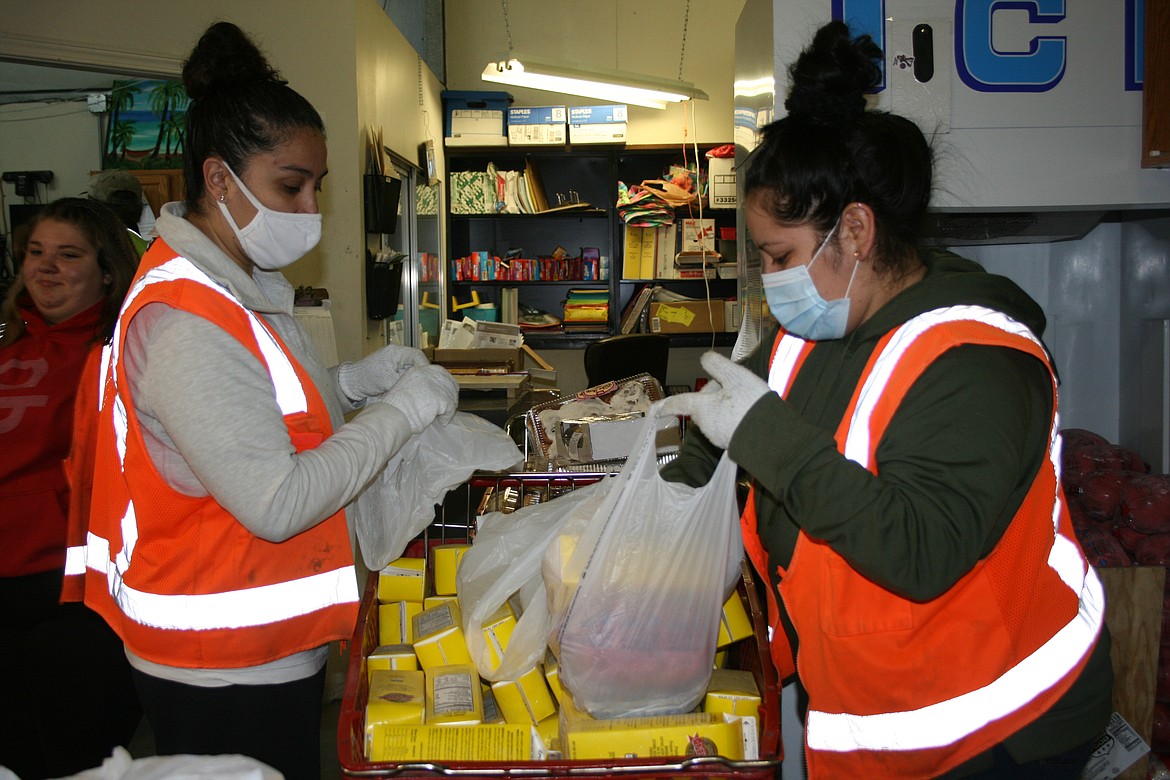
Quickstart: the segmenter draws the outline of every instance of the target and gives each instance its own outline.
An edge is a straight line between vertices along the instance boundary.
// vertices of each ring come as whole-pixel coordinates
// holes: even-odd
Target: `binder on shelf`
[[[623,260],[623,279],[642,279],[641,272],[641,249],[644,233],[644,228],[626,225],[624,229]]]
[[[655,228],[656,236],[655,269],[654,278],[661,279],[669,279],[676,278],[674,260],[677,244],[677,224],[672,224]]]
[[[641,228],[643,235],[640,249],[639,278],[644,279],[653,279],[655,275],[656,249],[658,237],[657,228]]]
[[[549,208],[542,180],[538,170],[530,158],[525,161],[525,179],[529,189],[529,195],[533,205],[534,209],[533,213],[539,213],[545,211]]]
[[[624,334],[636,332],[643,313],[649,304],[654,290],[653,285],[646,284],[632,298],[625,311],[619,326],[620,333]]]

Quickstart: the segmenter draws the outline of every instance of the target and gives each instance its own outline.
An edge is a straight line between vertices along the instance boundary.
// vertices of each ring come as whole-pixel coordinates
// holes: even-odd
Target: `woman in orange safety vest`
[[[79,464],[92,457],[93,475],[88,517],[74,521],[67,565],[72,591],[83,580],[85,600],[120,634],[159,754],[241,754],[260,760],[292,779],[320,777],[319,724],[329,643],[351,636],[359,601],[348,506],[406,442],[434,421],[451,419],[458,391],[451,376],[414,349],[390,346],[355,362],[327,370],[293,315],[293,290],[280,271],[314,248],[322,235],[317,200],[327,168],[323,121],[314,108],[283,81],[239,27],[221,21],[208,28],[185,63],[183,78],[190,100],[185,120],[185,202],[165,204],[155,224],[159,237],[144,256],[101,362],[103,385],[91,397],[97,422],[92,453],[80,453]]]
[[[865,94],[878,84],[880,50],[867,35],[854,39],[842,21],[824,26],[793,66],[787,116],[768,126],[744,171],[746,223],[760,255],[764,297],[779,327],[739,364],[713,352],[701,358],[712,379],[701,392],[669,397],[663,410],[690,416],[698,429],[663,476],[701,485],[724,449],[752,479],[741,523],[748,555],[767,587],[773,659],[782,677],[796,681],[804,695],[805,764],[810,778],[1077,778],[1110,715],[1112,682],[1102,587],[1076,541],[1059,481],[1060,445],[1056,374],[1042,342],[1044,313],[1017,285],[949,252],[915,247],[916,231],[930,198],[932,154],[919,128],[900,116],[866,109]]]

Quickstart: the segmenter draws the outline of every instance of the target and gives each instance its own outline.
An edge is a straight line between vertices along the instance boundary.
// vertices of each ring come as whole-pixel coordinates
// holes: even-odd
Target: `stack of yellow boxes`
[[[727,647],[751,635],[754,628],[737,592],[724,605],[713,678],[701,711],[673,716],[599,720],[577,710],[561,685],[557,661],[550,650],[543,662],[513,681],[482,681],[466,646],[456,588],[456,572],[468,545],[450,544],[433,547],[430,575],[424,558],[400,558],[378,573],[378,646],[364,658],[369,691],[366,712],[366,757],[373,762],[460,760],[489,761],[531,761],[554,757],[583,759],[631,756],[718,755],[735,760],[758,757],[758,711],[762,700],[751,673],[720,669]],[[484,641],[495,667],[516,624],[517,614],[507,603],[483,624]]]

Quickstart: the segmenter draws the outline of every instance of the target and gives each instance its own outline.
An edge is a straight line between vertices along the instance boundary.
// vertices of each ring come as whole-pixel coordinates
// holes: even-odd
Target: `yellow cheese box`
[[[565,718],[563,706],[561,722],[561,746],[565,759],[589,759],[635,757],[674,757],[719,756],[732,760],[745,760],[745,728],[743,719],[709,713],[693,713],[620,719]],[[750,727],[754,738],[754,721]]]
[[[546,651],[543,667],[545,678],[549,688],[558,704],[562,703],[565,697],[565,693],[560,680],[559,669],[559,663],[555,656],[550,651]]]
[[[579,580],[579,573],[570,564],[580,538],[575,535],[562,533],[555,538],[546,551],[542,564],[543,577],[548,587],[548,599],[550,612],[560,613],[565,610],[577,587]]]
[[[491,687],[481,682],[481,692],[483,704],[483,720],[484,724],[501,723],[505,722]]]
[[[431,553],[433,565],[434,591],[435,595],[454,595],[456,591],[456,575],[459,563],[470,546],[461,544],[446,544],[433,547]]]
[[[723,605],[717,642],[717,647],[724,647],[746,638],[753,633],[753,626],[738,592],[733,592],[729,599]]]
[[[713,673],[704,698],[703,711],[710,713],[723,713],[741,717],[746,716],[758,718],[762,700],[754,677],[751,672],[741,670],[717,669]]]
[[[483,724],[474,726],[416,726],[376,725],[368,743],[369,761],[374,762],[431,761],[517,761],[545,760],[546,752],[542,742],[534,727],[517,724]]]
[[[516,616],[512,608],[508,603],[504,603],[489,617],[482,623],[482,631],[486,648],[488,652],[492,669],[497,668],[503,659],[503,655],[517,622]]]
[[[428,595],[423,602],[423,608],[428,609],[444,603],[453,602],[458,604],[458,598],[454,595]]]
[[[423,605],[419,602],[407,601],[397,601],[378,605],[379,633],[379,645],[412,644],[414,636],[413,631],[413,617],[423,611]]]
[[[560,752],[560,735],[559,712],[553,712],[555,713],[546,718],[536,725],[536,729],[548,752]]]
[[[560,711],[560,746],[565,759],[579,759],[631,757],[687,757],[705,755],[719,755],[731,760],[757,759],[759,755],[756,718],[738,718],[729,715],[698,712],[670,715],[609,719],[597,719],[576,708],[570,699],[562,703]]]
[[[461,614],[458,606],[452,602],[447,602],[430,609],[424,610],[413,617],[414,650],[421,666],[425,671],[435,667],[456,664],[473,664],[461,625]]]
[[[382,603],[401,601],[413,601],[421,604],[427,592],[426,561],[422,558],[401,557],[393,561],[379,572],[378,583],[378,601]]]
[[[425,722],[429,725],[474,725],[483,723],[484,711],[480,678],[475,666],[469,663],[431,667],[425,671]]]
[[[491,684],[497,702],[506,722],[513,723],[528,723],[537,724],[558,712],[556,700],[551,692],[540,667],[534,667],[514,681],[496,681]]]
[[[368,751],[374,730],[375,725],[406,725],[423,723],[425,703],[424,674],[420,671],[403,670],[399,671],[376,671],[371,675],[366,710],[366,741]]]
[[[367,676],[371,677],[374,671],[409,670],[418,670],[419,666],[413,648],[410,644],[395,644],[391,645],[381,645],[372,650],[366,659]]]

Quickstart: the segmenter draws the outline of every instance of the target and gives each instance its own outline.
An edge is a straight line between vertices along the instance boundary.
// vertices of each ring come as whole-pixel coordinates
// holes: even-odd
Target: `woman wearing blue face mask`
[[[351,636],[360,596],[352,551],[352,501],[411,436],[454,413],[458,388],[446,370],[428,364],[419,351],[393,347],[327,371],[293,315],[293,289],[279,271],[315,247],[322,235],[317,196],[327,171],[324,126],[316,110],[284,82],[240,29],[223,21],[207,29],[183,67],[190,102],[185,120],[186,200],[165,205],[156,226],[159,237],[144,257],[103,358],[104,381],[97,422],[90,524],[75,531],[66,574],[84,582],[84,599],[121,635],[159,754],[244,754],[278,769],[288,778],[319,778],[320,713],[329,643]],[[365,406],[349,423],[343,415]]]
[[[772,656],[782,678],[796,680],[804,694],[806,759],[810,778],[1077,778],[1110,715],[1112,679],[1101,586],[1075,540],[1059,483],[1057,382],[1051,359],[1041,341],[1044,313],[1018,286],[948,252],[919,248],[914,242],[931,190],[932,153],[920,130],[906,118],[865,109],[865,93],[878,84],[881,52],[868,36],[853,39],[843,22],[823,27],[792,68],[786,116],[768,127],[744,174],[746,223],[761,256],[763,294],[779,326],[741,366],[711,352],[702,361],[712,379],[701,392],[668,397],[663,411],[689,415],[697,427],[663,477],[704,484],[724,449],[752,479],[741,523],[746,550],[766,587],[773,635]]]

